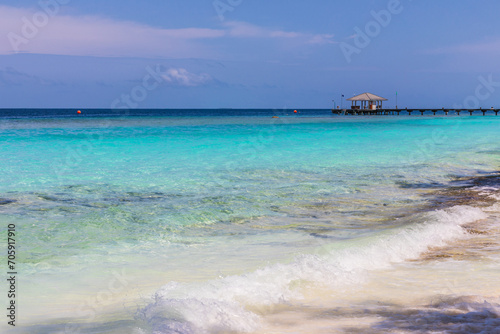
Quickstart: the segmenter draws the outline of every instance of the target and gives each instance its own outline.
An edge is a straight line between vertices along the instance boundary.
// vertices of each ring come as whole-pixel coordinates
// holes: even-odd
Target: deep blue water
[[[83,113],[77,114],[78,109],[0,109],[0,118],[35,118],[86,117],[148,117],[146,116],[156,117],[218,117],[222,116],[227,117],[252,117],[282,115],[309,116],[311,117],[326,116],[332,116],[331,110],[327,109],[299,109],[296,115],[293,109],[130,109],[126,110],[118,109],[80,109]]]

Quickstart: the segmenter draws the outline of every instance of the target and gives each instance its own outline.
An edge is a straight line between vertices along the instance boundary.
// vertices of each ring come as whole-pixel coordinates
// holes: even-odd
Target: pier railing
[[[332,113],[340,115],[395,115],[406,114],[410,115],[419,113],[422,115],[427,112],[430,112],[434,115],[445,115],[454,114],[459,115],[462,113],[468,113],[472,116],[474,114],[480,115],[493,114],[497,116],[500,111],[500,109],[496,108],[485,109],[481,108],[477,109],[453,108],[443,108],[439,109],[433,108],[406,108],[402,109],[394,108],[384,108],[382,109],[332,109]]]

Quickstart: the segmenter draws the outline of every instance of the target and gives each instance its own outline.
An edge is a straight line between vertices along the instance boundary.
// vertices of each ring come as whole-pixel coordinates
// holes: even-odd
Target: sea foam
[[[406,226],[381,232],[370,237],[350,240],[341,245],[325,245],[326,254],[304,254],[287,264],[279,263],[246,274],[226,277],[202,283],[182,283],[172,282],[164,286],[157,291],[151,304],[141,310],[142,317],[156,333],[208,333],[222,331],[250,332],[260,327],[261,323],[259,313],[264,314],[267,307],[277,304],[294,302],[303,298],[305,290],[312,285],[326,287],[331,291],[346,284],[361,284],[365,278],[367,271],[388,268],[391,264],[415,258],[430,247],[444,246],[449,241],[467,237],[467,231],[461,226],[489,217],[482,209],[467,206],[455,206],[450,208],[421,214],[412,217]]]

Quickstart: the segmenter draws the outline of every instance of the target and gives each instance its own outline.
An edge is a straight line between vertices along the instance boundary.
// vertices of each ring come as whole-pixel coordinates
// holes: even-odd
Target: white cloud
[[[319,35],[315,35],[310,38],[309,43],[312,44],[336,44],[339,43],[334,40],[334,35],[332,34],[321,34]]]
[[[235,37],[243,37],[266,38],[279,38],[300,40],[310,44],[326,44],[337,43],[333,41],[334,34],[312,34],[270,29],[261,27],[244,22],[234,21],[225,23],[225,25],[228,29],[228,35]]]
[[[163,73],[162,77],[166,82],[171,84],[190,87],[202,85],[212,80],[212,77],[206,73],[196,74],[188,72],[185,68],[172,68]]]
[[[474,43],[463,44],[451,46],[447,46],[429,50],[424,51],[425,54],[479,54],[500,55],[500,39],[490,39],[490,40]]]
[[[67,55],[92,56],[103,56],[158,57],[181,58],[198,57],[202,55],[206,58],[217,57],[219,51],[203,41],[225,38],[257,38],[261,39],[270,38],[292,40],[304,44],[324,44],[333,42],[333,35],[318,35],[265,28],[243,22],[227,22],[220,29],[199,28],[163,29],[133,22],[112,20],[98,16],[72,16],[59,13],[53,14],[47,13],[40,8],[30,9],[18,8],[7,6],[0,6],[0,37],[0,54],[10,54],[18,52]]]
[[[226,28],[229,36],[236,37],[268,37],[268,34],[266,30],[260,27],[244,22],[230,21],[232,22],[226,22],[224,25]]]
[[[10,54],[16,52],[23,52],[47,54],[94,56],[133,56],[156,57],[189,57],[200,52],[208,52],[195,41],[202,39],[218,38],[226,34],[223,30],[199,28],[169,29],[162,29],[136,23],[123,21],[116,21],[96,16],[70,16],[64,15],[46,16],[47,20],[39,22],[44,24],[36,24],[34,17],[43,17],[44,12],[40,10],[19,9],[0,5],[0,35],[5,37],[0,41],[0,54]]]

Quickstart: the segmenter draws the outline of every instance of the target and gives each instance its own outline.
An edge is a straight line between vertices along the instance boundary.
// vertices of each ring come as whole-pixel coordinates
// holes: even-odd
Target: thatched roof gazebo
[[[387,101],[388,100],[384,98],[370,93],[365,93],[358,95],[351,98],[347,99],[347,101],[351,101],[352,103],[351,109],[367,109],[372,110],[381,109],[382,107],[382,103],[383,101]],[[357,105],[358,101],[361,102],[359,106]]]

